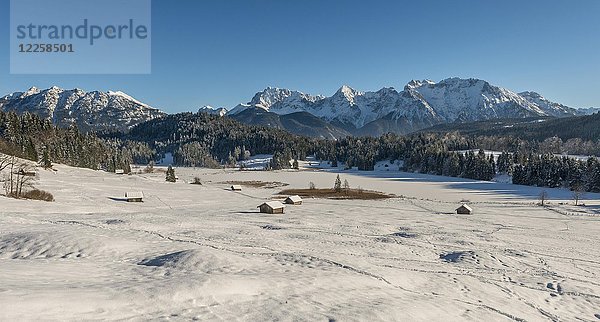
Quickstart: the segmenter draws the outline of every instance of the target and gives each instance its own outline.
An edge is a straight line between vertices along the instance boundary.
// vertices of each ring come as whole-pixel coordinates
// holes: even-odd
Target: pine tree
[[[43,152],[43,154],[41,162],[40,162],[43,168],[46,169],[52,168],[52,163],[49,157],[48,149],[46,147]]]
[[[153,173],[154,171],[154,161],[150,161],[145,169],[145,172],[148,173]]]
[[[34,161],[38,161],[38,155],[34,144],[31,138],[29,138],[26,143],[25,148],[25,157],[30,160]]]
[[[233,167],[235,166],[236,162],[236,158],[235,156],[231,154],[231,151],[228,156],[228,158],[227,165]]]
[[[270,169],[275,170],[279,170],[283,169],[282,154],[275,151],[271,160],[269,163],[270,167]]]
[[[337,158],[336,160],[335,157],[331,163],[331,167],[336,168],[338,167],[338,163]]]
[[[353,165],[352,161],[349,159],[348,159],[345,164],[345,166],[344,170],[351,170]]]
[[[334,191],[338,193],[342,191],[342,183],[339,174],[338,174],[335,181],[334,187]]]
[[[506,152],[502,152],[502,154],[498,157],[497,164],[497,169],[499,173],[504,174],[505,174],[509,173],[510,157],[508,153]]]
[[[166,173],[166,181],[169,182],[176,182],[176,178],[174,169],[171,167],[173,166],[169,166]]]

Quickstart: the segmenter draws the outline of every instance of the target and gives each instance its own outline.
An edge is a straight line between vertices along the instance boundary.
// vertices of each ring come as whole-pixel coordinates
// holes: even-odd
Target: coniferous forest
[[[59,128],[53,125],[50,121],[28,113],[22,115],[0,112],[0,152],[42,163],[49,161],[79,167],[94,169],[103,169],[111,172],[121,168],[127,172],[131,163],[142,162],[147,162],[155,157],[149,146],[143,143],[127,141],[122,141],[118,139],[101,139],[93,133],[83,133],[73,126],[68,128]]]
[[[364,171],[373,170],[376,162],[387,160],[401,160],[405,171],[491,181],[498,174],[512,175],[515,184],[549,187],[563,187],[581,191],[600,192],[600,163],[595,156],[586,160],[557,155],[570,143],[576,151],[591,152],[596,149],[598,142],[578,140],[575,145],[572,138],[566,142],[555,136],[544,140],[522,139],[517,135],[494,136],[464,135],[458,132],[440,133],[418,133],[404,136],[388,134],[377,137],[348,137],[334,141],[297,136],[282,130],[264,127],[244,125],[229,118],[201,113],[181,113],[143,123],[133,128],[127,133],[83,133],[75,127],[59,128],[33,114],[0,113],[0,152],[43,163],[54,162],[73,166],[110,171],[121,169],[128,173],[130,164],[147,164],[158,159],[166,153],[172,153],[175,165],[186,166],[213,167],[234,166],[237,162],[259,154],[273,154],[273,159],[269,168],[275,170],[294,167],[298,160],[305,160],[308,155],[321,160],[331,161],[334,166],[341,162],[347,168],[355,167]],[[504,151],[495,157],[483,150]]]

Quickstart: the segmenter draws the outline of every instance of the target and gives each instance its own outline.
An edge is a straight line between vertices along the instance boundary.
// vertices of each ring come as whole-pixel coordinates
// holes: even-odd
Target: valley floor
[[[336,172],[314,170],[271,172],[194,169],[176,169],[179,183],[165,183],[163,173],[124,176],[57,165],[55,172],[41,170],[40,188],[54,193],[56,203],[0,199],[0,320],[85,320],[89,319],[291,321],[464,321],[600,321],[600,195],[587,194],[586,207],[560,205],[570,198],[567,190],[548,190],[552,205],[546,208],[535,205],[538,188],[394,172],[340,173],[353,186],[396,194],[398,198],[376,201],[307,199],[302,206],[288,206],[284,215],[259,214],[256,207],[284,188],[245,187],[241,192],[228,191],[226,181],[263,181],[288,183],[288,188],[306,188],[311,180],[318,187],[332,187]],[[145,203],[125,203],[121,199],[126,191],[144,191]],[[476,213],[469,216],[452,214],[463,198],[469,200]],[[204,185],[189,185],[195,175],[201,177]]]

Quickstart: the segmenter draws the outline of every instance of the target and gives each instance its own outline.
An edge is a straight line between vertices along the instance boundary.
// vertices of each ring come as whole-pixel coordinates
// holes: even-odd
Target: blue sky
[[[600,106],[600,0],[560,1],[485,1],[475,0],[437,1],[271,0],[152,0],[152,73],[148,75],[9,75],[9,0],[0,0],[0,39],[5,45],[0,48],[0,95],[34,86],[45,88],[55,85],[65,88],[82,88],[86,90],[121,90],[145,102],[169,112],[190,111],[206,104],[229,107],[248,100],[257,92],[268,86],[283,87],[314,94],[332,95],[343,83],[361,90],[375,90],[388,85],[401,89],[410,79],[431,79],[436,81],[453,76],[481,78],[515,91],[534,90],[551,99],[575,107]],[[82,0],[100,6],[102,1]]]

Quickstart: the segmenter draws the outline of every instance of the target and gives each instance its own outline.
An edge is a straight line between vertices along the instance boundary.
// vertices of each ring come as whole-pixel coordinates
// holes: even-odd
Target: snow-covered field
[[[181,180],[174,184],[164,182],[164,173],[123,176],[56,165],[57,172],[41,171],[40,188],[53,192],[56,203],[14,200],[0,197],[0,321],[117,319],[287,321],[371,321],[375,320],[416,321],[559,321],[599,321],[600,313],[600,195],[587,194],[586,208],[558,204],[569,201],[569,191],[548,189],[551,205],[548,209],[535,205],[538,188],[384,171],[361,173],[354,171],[339,173],[353,186],[407,196],[380,201],[306,200],[302,206],[288,206],[284,215],[258,214],[256,207],[282,189],[246,188],[240,192],[227,191],[225,181],[276,181],[288,183],[293,188],[306,188],[311,180],[318,187],[332,187],[337,172],[312,170],[270,172],[193,169],[175,169]],[[126,191],[144,191],[145,203],[137,204],[120,201]],[[469,216],[451,214],[464,198],[469,200],[476,213]],[[188,184],[194,176],[201,176],[204,186]]]

